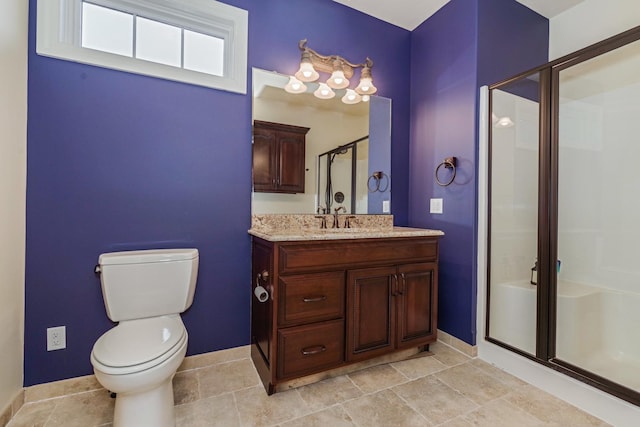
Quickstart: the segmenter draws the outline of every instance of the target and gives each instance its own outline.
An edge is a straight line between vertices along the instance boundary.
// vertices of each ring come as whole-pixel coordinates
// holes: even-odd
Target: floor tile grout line
[[[429,426],[434,426],[435,424],[423,414],[416,408],[411,405],[408,401],[401,396],[392,388],[388,389],[401,400],[404,404],[406,406],[412,410],[425,420]]]

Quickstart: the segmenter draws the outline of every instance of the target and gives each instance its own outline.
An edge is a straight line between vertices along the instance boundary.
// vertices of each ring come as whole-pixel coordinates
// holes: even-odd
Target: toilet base
[[[173,388],[172,383],[173,375],[160,385],[149,390],[133,393],[118,393],[116,397],[113,423],[113,427],[175,427],[174,406]]]

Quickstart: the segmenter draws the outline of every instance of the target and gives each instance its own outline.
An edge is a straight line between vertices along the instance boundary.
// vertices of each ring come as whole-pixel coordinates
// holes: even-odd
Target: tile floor
[[[607,424],[538,389],[478,359],[472,359],[440,342],[431,346],[432,355],[377,366],[296,389],[267,396],[250,359],[248,346],[209,354],[213,356],[188,358],[174,378],[176,427],[222,426],[227,427],[254,426],[312,427],[317,426],[385,426],[442,426],[453,427],[476,426],[557,426],[568,427],[603,426]],[[25,403],[7,427],[111,426],[113,401],[103,388]],[[26,395],[36,396],[27,389]]]

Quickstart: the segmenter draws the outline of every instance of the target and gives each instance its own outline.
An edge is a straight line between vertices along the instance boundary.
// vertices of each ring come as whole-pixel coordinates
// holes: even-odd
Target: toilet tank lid
[[[187,248],[183,249],[161,249],[145,250],[127,251],[104,253],[99,256],[99,265],[117,265],[128,264],[151,263],[175,261],[191,260],[198,257],[198,250],[194,248]]]

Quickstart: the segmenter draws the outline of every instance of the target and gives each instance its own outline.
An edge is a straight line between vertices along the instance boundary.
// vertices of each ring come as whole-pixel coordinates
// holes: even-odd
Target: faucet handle
[[[351,228],[351,219],[355,219],[357,217],[354,215],[348,215],[350,216],[346,216],[344,226],[344,228]]]
[[[327,209],[324,207],[320,205],[317,207],[317,211],[316,213],[318,214],[323,213],[321,214],[325,214],[327,213]]]
[[[314,216],[316,217],[314,218],[321,219],[320,226],[321,229],[325,229],[327,228],[326,217],[321,215],[317,215],[319,216]]]

